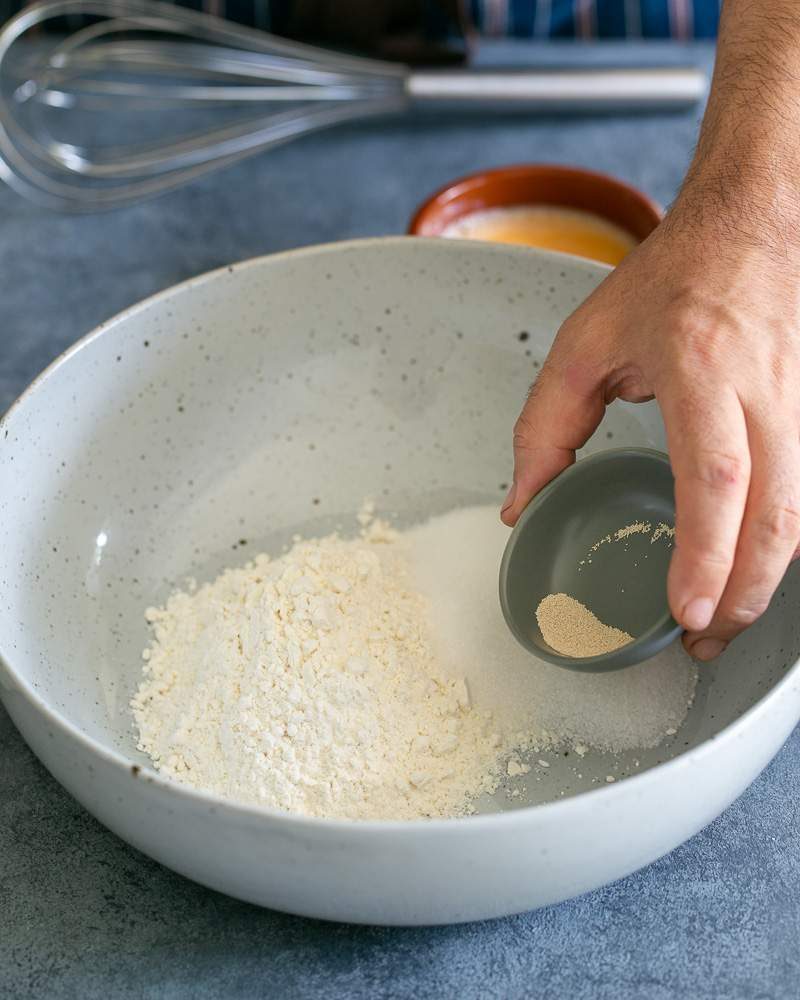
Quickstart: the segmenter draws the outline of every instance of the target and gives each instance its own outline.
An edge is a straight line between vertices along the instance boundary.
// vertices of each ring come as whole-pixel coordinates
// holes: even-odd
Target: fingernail
[[[711,598],[704,597],[690,600],[684,608],[681,623],[689,632],[698,632],[707,628],[713,616],[715,605]]]
[[[501,513],[505,513],[513,504],[515,498],[517,486],[516,483],[512,483],[501,509]]]
[[[713,659],[721,654],[727,648],[727,643],[721,640],[714,638],[705,638],[697,641],[691,648],[691,655],[697,659],[705,661]]]

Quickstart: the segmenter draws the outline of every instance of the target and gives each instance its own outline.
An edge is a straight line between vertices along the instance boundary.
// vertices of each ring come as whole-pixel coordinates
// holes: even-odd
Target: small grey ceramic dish
[[[595,672],[624,668],[654,656],[677,638],[681,630],[669,612],[666,583],[671,550],[670,535],[658,527],[674,525],[674,482],[667,454],[646,448],[619,448],[598,452],[572,465],[541,490],[526,507],[509,538],[500,567],[500,603],[508,626],[522,646],[539,658],[570,669]],[[547,643],[537,622],[536,610],[543,597],[562,592],[580,601],[603,622],[634,635],[634,641],[607,653],[581,659],[563,655]],[[649,530],[632,530],[624,534],[623,529],[638,525],[649,525]]]

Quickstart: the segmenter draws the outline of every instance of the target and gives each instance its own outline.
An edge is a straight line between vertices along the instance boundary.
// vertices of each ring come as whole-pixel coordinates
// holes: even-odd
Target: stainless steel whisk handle
[[[707,75],[695,66],[679,67],[515,70],[509,71],[479,70],[411,71],[406,79],[406,92],[412,100],[424,103],[439,101],[464,105],[499,104],[507,107],[540,111],[607,111],[677,109],[692,107],[706,95]]]

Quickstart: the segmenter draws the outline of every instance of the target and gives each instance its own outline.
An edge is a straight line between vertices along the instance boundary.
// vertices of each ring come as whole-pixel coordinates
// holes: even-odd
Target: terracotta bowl
[[[421,204],[411,220],[408,231],[411,235],[439,236],[455,221],[477,212],[495,208],[537,204],[560,206],[592,212],[621,227],[641,242],[657,227],[663,215],[661,207],[647,196],[628,184],[613,177],[580,168],[545,164],[523,164],[474,173],[449,184],[438,191]]]

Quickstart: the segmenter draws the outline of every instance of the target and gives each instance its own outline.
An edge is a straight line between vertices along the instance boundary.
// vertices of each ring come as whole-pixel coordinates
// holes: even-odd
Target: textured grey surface
[[[37,764],[0,708],[0,998],[211,997],[502,998],[532,997],[629,1000],[676,998],[796,998],[800,992],[800,780],[795,762],[800,751],[800,731],[743,798],[709,828],[666,858],[620,883],[567,904],[493,923],[438,929],[388,930],[329,925],[255,909],[191,884],[133,851],[90,818]],[[47,215],[0,188],[0,411],[61,350],[99,321],[151,292],[223,263],[300,244],[401,231],[418,199],[450,178],[479,167],[526,160],[571,162],[615,172],[666,203],[675,192],[695,139],[696,113],[662,118],[538,121],[500,117],[481,125],[467,118],[354,127],[303,141],[151,203],[116,214],[91,218]],[[641,62],[657,57],[711,61],[709,49],[630,48],[624,57]],[[563,61],[614,58],[620,50],[556,52]],[[499,61],[515,54],[506,47],[493,50]]]

